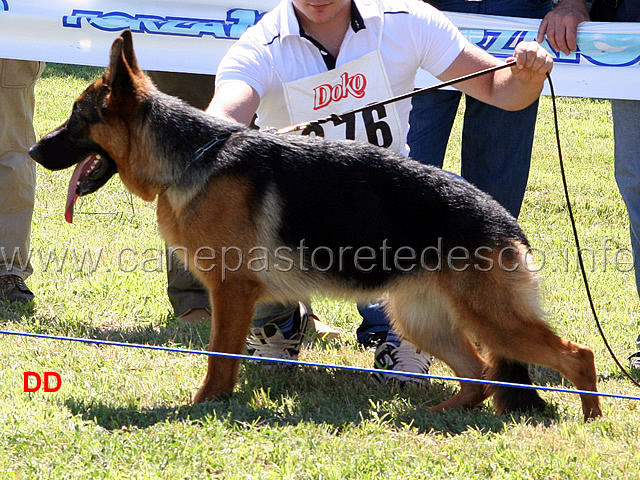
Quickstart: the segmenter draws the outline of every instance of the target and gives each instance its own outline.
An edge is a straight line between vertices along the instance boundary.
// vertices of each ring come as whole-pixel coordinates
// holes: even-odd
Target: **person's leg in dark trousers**
[[[176,316],[183,319],[200,320],[204,318],[209,319],[210,308],[208,293],[201,284],[170,251],[167,247],[167,260],[168,296]],[[203,110],[207,108],[213,96],[215,85],[215,75],[150,71],[149,75],[160,90],[170,95],[178,97],[195,107]]]
[[[537,112],[538,102],[521,111],[511,112],[502,110],[466,96],[466,101],[462,139],[462,176],[495,198],[515,217],[519,215],[528,178]],[[437,91],[413,98],[408,139],[412,157],[422,162],[440,166],[439,159],[443,155],[442,142],[448,138],[452,122],[451,115],[456,115],[449,105],[446,109],[446,101],[454,92]],[[511,16],[542,19],[552,8],[551,0],[490,0],[476,1],[454,0],[427,0],[430,4],[443,11],[504,16]]]
[[[467,96],[462,139],[462,164],[461,175],[482,190],[490,194],[514,216],[518,217],[524,196],[528,179],[538,106],[538,101],[523,110],[515,111],[506,111],[484,103]]]
[[[407,142],[410,148],[409,156],[422,163],[436,166],[442,168],[450,135],[457,112],[460,100],[462,94],[458,91],[448,90],[437,90],[414,96],[412,100],[412,109],[410,115],[410,127],[407,138]]]

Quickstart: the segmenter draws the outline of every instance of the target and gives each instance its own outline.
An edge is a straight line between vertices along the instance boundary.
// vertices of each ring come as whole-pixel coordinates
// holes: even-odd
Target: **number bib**
[[[289,82],[284,84],[285,99],[292,124],[300,123],[327,117],[333,114],[339,114],[392,97],[393,95],[379,51],[374,51],[357,59],[342,65],[330,71]],[[333,120],[321,125],[312,125],[303,131],[302,134],[321,136],[332,139],[351,139],[389,148],[400,153],[407,153],[406,141],[394,103],[382,106],[374,106],[356,114],[347,115],[339,120]]]

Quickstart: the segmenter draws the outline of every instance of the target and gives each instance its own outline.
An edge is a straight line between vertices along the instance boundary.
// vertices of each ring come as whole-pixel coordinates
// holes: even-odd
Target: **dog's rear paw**
[[[192,400],[192,404],[198,404],[206,402],[210,400],[225,400],[231,397],[232,392],[218,392],[213,388],[212,388],[207,385],[203,385],[199,390],[194,396]]]

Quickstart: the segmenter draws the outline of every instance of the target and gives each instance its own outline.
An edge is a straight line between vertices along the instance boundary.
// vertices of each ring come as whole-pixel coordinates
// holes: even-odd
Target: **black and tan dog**
[[[109,70],[80,96],[67,123],[47,135],[31,149],[31,156],[47,169],[58,170],[77,164],[69,191],[67,215],[71,214],[74,198],[97,190],[117,171],[126,188],[147,201],[156,200],[159,229],[167,243],[185,252],[184,260],[209,291],[213,310],[209,349],[220,352],[241,353],[257,301],[297,301],[318,294],[365,301],[383,297],[395,327],[412,342],[449,364],[457,376],[529,383],[527,363],[547,365],[561,372],[580,389],[596,391],[596,374],[592,350],[557,337],[542,319],[527,239],[514,219],[494,200],[461,179],[380,148],[348,141],[338,142],[306,137],[263,133],[213,118],[158,91],[137,65],[129,31],[113,42]],[[492,394],[497,410],[539,408],[545,404],[533,389],[488,388],[472,383],[462,383],[459,392],[433,409],[475,406]],[[200,402],[233,391],[239,366],[237,359],[210,357],[207,374],[193,401]],[[598,396],[582,395],[584,418],[601,416]],[[483,346],[483,356],[476,350],[476,341]]]

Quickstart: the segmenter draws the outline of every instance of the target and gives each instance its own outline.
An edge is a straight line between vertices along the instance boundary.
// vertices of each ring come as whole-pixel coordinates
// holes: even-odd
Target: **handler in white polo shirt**
[[[282,0],[280,4],[246,32],[230,49],[220,64],[217,73],[216,92],[207,113],[249,125],[257,112],[256,124],[260,127],[283,127],[344,112],[413,90],[417,69],[423,68],[442,80],[447,80],[502,63],[468,42],[447,19],[430,5],[414,0]],[[460,90],[487,103],[509,110],[523,109],[537,99],[553,62],[551,56],[535,42],[522,42],[515,49],[516,66],[459,84]],[[408,155],[406,143],[410,105],[410,99],[384,106],[377,106],[340,121],[311,127],[302,133],[337,139],[352,139],[368,142]],[[249,352],[257,356],[297,358],[308,315],[308,308],[302,305],[269,305],[258,306],[247,344]],[[430,365],[430,356],[394,334],[382,309],[377,305],[360,305],[363,322],[358,331],[358,339],[365,345],[376,346],[376,368],[427,373]]]

